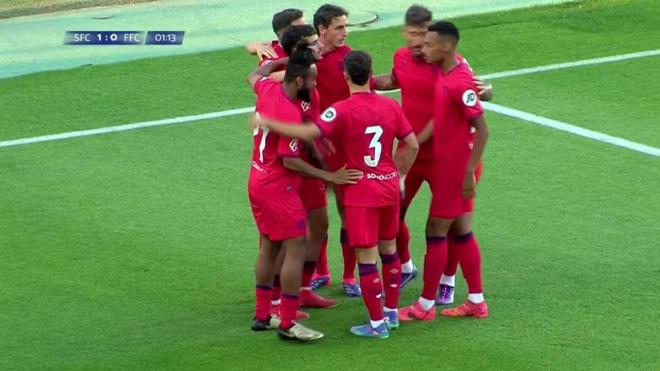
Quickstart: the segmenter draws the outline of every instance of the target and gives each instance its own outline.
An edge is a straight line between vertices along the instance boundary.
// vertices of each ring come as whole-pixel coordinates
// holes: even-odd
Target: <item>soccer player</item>
[[[300,306],[315,308],[329,308],[337,305],[336,301],[321,296],[312,291],[312,278],[320,251],[327,243],[328,218],[327,209],[326,181],[335,184],[344,184],[346,176],[351,176],[351,171],[343,168],[333,172],[320,172],[321,177],[310,175],[308,171],[303,171],[303,175],[299,189],[299,193],[307,214],[308,232],[307,236],[308,246],[308,255],[304,265],[300,294]],[[311,48],[316,60],[320,58],[318,46],[318,36],[314,28],[310,25],[290,26],[281,37],[281,45],[286,55],[290,55],[300,47]],[[304,164],[299,164],[292,170],[300,170],[301,166],[313,165],[317,169],[323,168],[315,144],[302,142],[301,159],[295,160],[307,162]],[[319,99],[318,92],[313,88],[309,101],[300,100],[300,105],[304,118],[308,121],[312,121],[320,117]],[[279,293],[274,289],[271,313],[276,314],[278,310],[279,300]],[[269,74],[272,79],[283,80],[284,74],[275,67],[276,72]],[[299,312],[298,318],[304,320],[306,313]],[[281,263],[281,256],[277,263]],[[282,58],[271,61],[276,62]],[[293,159],[288,162],[293,164]],[[278,280],[276,275],[275,284]]]
[[[399,324],[397,311],[400,279],[400,263],[396,248],[395,237],[398,230],[399,196],[399,177],[406,174],[414,162],[418,149],[416,138],[397,101],[371,92],[370,86],[371,68],[371,57],[363,51],[351,51],[344,60],[345,72],[351,95],[348,99],[334,104],[325,111],[315,125],[295,125],[278,123],[263,119],[257,120],[267,128],[287,136],[309,139],[323,135],[332,139],[336,143],[351,143],[350,147],[342,145],[348,166],[363,171],[365,175],[357,184],[345,186],[342,200],[349,244],[356,250],[363,299],[368,310],[370,319],[369,323],[351,328],[352,333],[359,336],[385,338],[389,337],[389,328],[397,328]],[[405,149],[398,153],[398,169],[392,156],[395,137],[407,143]],[[379,252],[383,268],[382,282],[376,265]],[[385,295],[385,307],[380,299],[383,290]]]
[[[306,256],[306,213],[298,193],[299,175],[285,166],[286,158],[299,156],[300,147],[298,139],[289,139],[265,130],[256,130],[249,178],[248,191],[253,214],[260,234],[261,244],[256,263],[256,299],[255,316],[251,326],[254,331],[270,330],[279,325],[278,334],[281,338],[308,341],[320,339],[324,334],[310,329],[295,321],[298,307],[298,297],[303,267]],[[298,106],[298,99],[307,100],[316,80],[316,68],[311,53],[301,53],[294,56],[287,62],[285,80],[281,83],[266,77],[273,71],[274,64],[264,66],[248,76],[248,82],[257,95],[256,113],[265,117],[296,123],[302,123],[301,111]],[[286,251],[281,270],[282,296],[281,301],[280,320],[270,314],[271,300],[275,263],[281,248]]]
[[[393,67],[391,73],[377,77],[377,90],[386,90],[401,89],[402,104],[403,110],[418,137],[420,151],[413,166],[405,179],[404,186],[405,190],[401,205],[401,219],[399,232],[397,236],[397,247],[402,263],[402,288],[417,275],[417,270],[412,261],[409,250],[410,233],[405,222],[405,216],[408,208],[424,181],[430,184],[433,178],[433,145],[432,140],[428,140],[430,135],[425,138],[419,137],[423,130],[432,119],[433,111],[434,84],[438,68],[434,65],[426,62],[422,53],[424,38],[432,19],[432,12],[423,6],[413,5],[406,12],[403,33],[406,45],[395,52],[393,60]],[[492,86],[475,77],[475,81],[481,100],[487,101],[492,98]],[[458,262],[454,257],[456,250],[455,238],[449,238],[448,271],[456,272]],[[441,285],[438,301],[440,301],[449,293],[448,288]],[[466,60],[457,52],[456,56],[458,60],[467,64]],[[405,145],[401,142],[399,148]],[[448,278],[442,276],[447,282]]]
[[[314,14],[313,22],[319,36],[319,42],[322,47],[322,59],[317,62],[318,74],[317,87],[320,97],[320,108],[322,112],[336,102],[349,98],[350,94],[348,85],[344,77],[343,63],[344,59],[351,49],[346,43],[348,32],[347,28],[348,18],[348,12],[341,7],[329,4],[324,4]],[[343,187],[333,187],[336,198],[337,208],[342,221],[340,236],[344,266],[342,285],[346,294],[351,297],[361,296],[361,291],[355,280],[355,271],[356,263],[355,252],[348,244],[341,202]],[[314,289],[329,285],[331,280],[327,262],[327,248],[322,248],[316,269],[316,274],[312,284]],[[336,148],[336,154],[325,158],[326,165],[331,169],[341,168],[346,162],[342,155],[342,148]]]
[[[431,183],[432,199],[427,226],[427,249],[424,262],[423,291],[418,301],[400,311],[401,321],[420,320],[431,320],[435,318],[435,300],[441,276],[447,260],[447,237],[451,228],[462,244],[460,260],[464,270],[469,291],[468,300],[461,307],[442,311],[443,316],[469,316],[483,318],[488,315],[488,310],[481,288],[480,270],[471,271],[465,267],[479,267],[474,261],[479,259],[478,246],[466,218],[473,210],[476,182],[476,172],[487,142],[488,130],[472,73],[467,64],[458,60],[456,56],[456,49],[459,39],[459,31],[453,23],[441,21],[430,26],[425,36],[423,50],[426,61],[439,67],[434,96],[434,113],[432,127],[435,157],[437,161],[434,167],[435,177]],[[472,128],[477,132],[473,135]]]
[[[302,10],[298,9],[289,8],[274,14],[272,20],[272,28],[277,38],[277,40],[265,43],[257,41],[252,41],[246,45],[246,50],[251,54],[255,54],[259,57],[260,64],[267,60],[278,59],[286,56],[280,43],[280,40],[285,31],[291,26],[302,25],[307,24]]]

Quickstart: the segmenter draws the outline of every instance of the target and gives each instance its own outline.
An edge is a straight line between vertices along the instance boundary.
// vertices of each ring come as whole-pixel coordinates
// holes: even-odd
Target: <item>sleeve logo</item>
[[[298,139],[292,139],[289,144],[289,148],[290,148],[292,152],[296,152],[298,148]]]
[[[472,89],[469,89],[464,92],[462,96],[462,100],[465,105],[469,107],[473,107],[477,104],[478,100],[477,95]]]
[[[336,111],[333,107],[329,107],[331,108],[326,109],[321,116],[321,119],[326,122],[329,123],[335,120],[336,116]]]

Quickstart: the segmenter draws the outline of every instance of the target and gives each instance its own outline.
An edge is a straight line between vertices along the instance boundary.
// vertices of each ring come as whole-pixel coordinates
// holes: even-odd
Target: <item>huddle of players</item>
[[[435,319],[435,305],[453,303],[454,276],[459,262],[469,288],[468,300],[458,307],[441,311],[444,316],[485,318],[489,312],[482,293],[479,248],[472,231],[471,220],[475,191],[488,132],[479,99],[490,98],[492,88],[475,77],[466,61],[456,51],[460,33],[453,23],[442,21],[431,24],[432,15],[426,8],[415,5],[406,11],[405,46],[395,53],[392,73],[373,78],[370,55],[361,51],[353,51],[345,44],[348,11],[326,3],[314,15],[314,29],[306,25],[300,11],[288,9],[275,15],[272,25],[280,40],[269,48],[253,43],[247,48],[267,58],[247,79],[257,96],[256,115],[250,119],[254,129],[254,144],[248,190],[251,207],[261,238],[256,267],[256,306],[252,329],[258,331],[277,328],[280,338],[310,341],[324,336],[298,322],[308,316],[297,307],[331,307],[337,304],[312,292],[315,269],[324,264],[328,223],[325,184],[332,182],[342,222],[342,249],[344,257],[344,288],[348,295],[362,296],[371,318],[368,323],[350,328],[358,336],[387,338],[391,329],[399,328],[399,321]],[[419,300],[398,310],[399,289],[417,274],[408,252],[409,233],[404,221],[405,211],[424,180],[429,184],[433,195],[426,230],[427,249],[424,261],[423,289]],[[402,104],[373,92],[374,87],[380,90],[401,89]],[[358,287],[351,275],[357,259],[360,278]],[[327,267],[316,278],[328,277]],[[376,264],[380,254],[382,279]]]

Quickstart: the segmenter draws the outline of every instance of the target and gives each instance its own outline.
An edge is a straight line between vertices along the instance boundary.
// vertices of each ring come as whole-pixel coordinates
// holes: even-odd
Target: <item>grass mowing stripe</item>
[[[248,113],[253,111],[255,107],[245,107],[229,110],[150,121],[127,124],[87,130],[66,132],[57,134],[3,141],[0,141],[0,148],[81,137],[133,130],[144,128],[184,123]],[[607,63],[654,56],[660,55],[660,49],[633,53],[569,62],[501,72],[483,75],[484,79],[493,79],[523,75],[554,70]],[[620,141],[624,141],[631,145],[635,145],[639,147],[648,147],[657,152],[656,148],[639,144],[593,131],[594,135],[588,137],[595,139],[599,137],[606,138],[614,138]],[[393,90],[388,93],[394,93],[400,90]],[[607,140],[601,140],[608,143],[615,143]],[[643,153],[654,154],[652,151]],[[623,146],[632,149],[633,147]]]
[[[526,121],[542,126],[551,128],[595,140],[621,147],[653,156],[660,157],[660,149],[630,141],[622,138],[613,136],[554,120],[518,110],[487,102],[482,102],[484,108],[490,111]]]

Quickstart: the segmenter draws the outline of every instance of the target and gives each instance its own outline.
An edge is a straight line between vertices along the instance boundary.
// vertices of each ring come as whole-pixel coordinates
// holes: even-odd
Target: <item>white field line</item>
[[[2,141],[0,141],[0,148],[24,145],[36,143],[60,140],[118,132],[161,126],[185,123],[215,118],[218,118],[248,113],[254,111],[254,107],[245,107],[236,109],[193,115],[150,121],[113,126],[93,129],[67,132],[56,134]],[[481,76],[486,79],[491,79],[521,75],[542,72],[559,69],[607,63],[653,56],[660,55],[660,50],[651,50],[641,52],[600,58],[564,63],[507,71]],[[605,134],[597,133],[604,138],[609,136]],[[610,141],[602,140],[608,143],[615,144]],[[394,93],[394,90],[387,93]],[[506,108],[501,106],[497,107]],[[644,146],[649,148],[653,147]]]
[[[606,134],[586,129],[566,123],[543,117],[522,111],[487,102],[482,102],[484,108],[490,111],[536,124],[542,126],[551,128],[602,142],[621,147],[653,156],[660,157],[660,149],[631,141],[618,137],[611,136]]]

